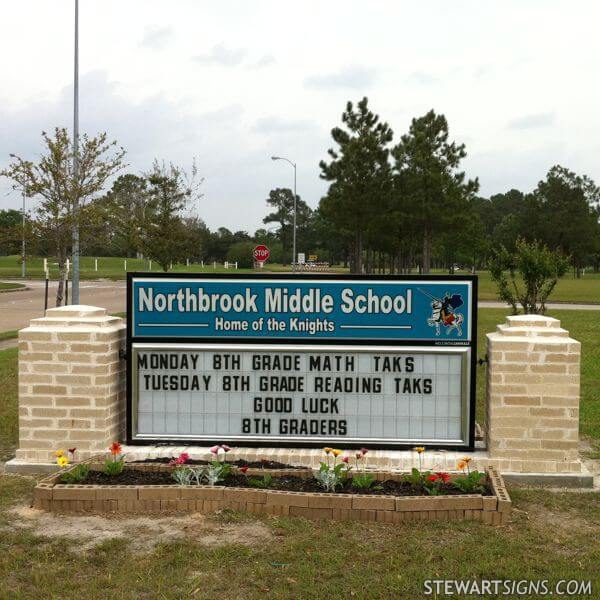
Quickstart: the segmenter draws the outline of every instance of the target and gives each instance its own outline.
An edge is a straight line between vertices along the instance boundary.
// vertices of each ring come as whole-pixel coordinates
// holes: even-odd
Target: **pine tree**
[[[390,196],[392,183],[388,144],[392,141],[393,133],[390,127],[368,108],[368,100],[365,96],[354,108],[353,102],[348,102],[342,120],[345,128],[337,127],[332,130],[331,135],[338,148],[329,150],[330,162],[320,161],[321,178],[331,182],[326,196],[321,200],[320,209],[325,217],[340,231],[347,232],[351,235],[351,249],[352,253],[351,270],[357,273],[363,272],[363,253],[368,227],[375,217],[382,214],[386,209]],[[371,265],[369,260],[367,266],[370,271]]]
[[[465,173],[458,171],[460,161],[466,157],[465,145],[448,141],[449,134],[447,121],[444,115],[438,115],[432,110],[422,117],[413,119],[408,134],[402,136],[401,141],[392,151],[395,162],[396,173],[402,183],[402,188],[411,216],[412,226],[419,234],[422,241],[422,273],[428,273],[431,265],[432,247],[435,237],[460,226],[465,216],[471,210],[469,200],[479,188],[478,179],[465,181]]]

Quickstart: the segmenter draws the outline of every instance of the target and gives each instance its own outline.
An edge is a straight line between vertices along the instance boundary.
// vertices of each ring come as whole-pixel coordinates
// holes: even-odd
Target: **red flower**
[[[432,474],[427,477],[428,482],[429,481],[434,482],[436,481],[438,477],[437,474]]]
[[[180,461],[180,464],[184,464],[188,462],[189,462],[190,458],[189,454],[184,452],[179,456],[178,461]]]
[[[341,460],[342,462],[347,464],[349,462],[349,458],[348,456],[344,456]]]
[[[438,472],[437,471],[436,476],[440,479],[445,483],[448,483],[450,480],[450,476],[448,473],[444,472]]]
[[[111,453],[115,456],[121,454],[122,448],[120,443],[116,441],[111,444],[111,445],[109,449]]]
[[[244,475],[247,472],[249,467],[247,466],[243,466],[239,468],[239,472],[240,470]]]
[[[69,448],[68,451],[70,454],[74,455],[76,451],[76,450],[75,446],[74,448]]]
[[[366,448],[361,448],[361,450],[360,450],[363,455],[365,455],[370,451]]]

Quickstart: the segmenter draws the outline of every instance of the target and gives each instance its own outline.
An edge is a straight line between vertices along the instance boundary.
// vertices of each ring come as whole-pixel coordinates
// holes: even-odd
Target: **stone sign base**
[[[112,441],[125,439],[125,360],[119,356],[125,345],[125,320],[107,315],[106,309],[87,306],[69,306],[47,310],[45,317],[32,320],[29,327],[19,332],[19,446],[15,459],[5,465],[8,472],[41,472],[56,469],[53,451],[76,447],[79,461],[105,451]],[[531,479],[544,475],[555,484],[590,485],[594,478],[583,468],[579,455],[579,409],[581,345],[553,318],[535,315],[509,316],[507,322],[488,335],[487,429],[485,441],[471,455],[474,468],[495,467],[509,478],[518,475]],[[252,460],[266,458],[288,464],[315,467],[323,457],[321,449],[259,448],[237,447],[229,457]],[[369,450],[368,467],[405,472],[419,465],[415,451]],[[186,450],[192,457],[207,458],[207,447],[125,446],[128,460],[177,455]],[[426,450],[424,467],[433,470],[454,471],[464,452]],[[341,438],[335,445],[345,449]]]

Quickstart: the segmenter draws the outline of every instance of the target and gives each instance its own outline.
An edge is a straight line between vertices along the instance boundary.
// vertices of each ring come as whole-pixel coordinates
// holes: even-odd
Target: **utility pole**
[[[26,257],[25,251],[26,247],[25,236],[25,226],[26,222],[25,213],[25,195],[23,192],[22,197],[22,278],[24,279],[26,276],[26,260],[25,255]]]
[[[297,167],[296,163],[287,158],[277,156],[273,156],[270,158],[274,161],[279,160],[283,160],[289,163],[293,167],[294,171],[293,203],[293,248],[292,267],[295,271],[297,258],[296,255],[296,240],[297,218],[297,195],[296,191],[297,177]]]
[[[77,187],[78,187],[79,165],[79,0],[75,0],[75,20],[74,43],[74,113],[73,136],[73,175],[72,188],[73,192],[72,219],[72,264],[73,268],[72,277],[72,304],[79,305],[79,232],[78,215],[79,201]]]

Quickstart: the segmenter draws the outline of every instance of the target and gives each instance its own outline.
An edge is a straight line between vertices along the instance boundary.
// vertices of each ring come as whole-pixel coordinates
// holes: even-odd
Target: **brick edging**
[[[384,496],[361,494],[345,494],[315,493],[228,487],[221,486],[131,485],[114,485],[57,484],[62,473],[54,474],[40,481],[34,490],[33,507],[59,513],[86,513],[193,512],[208,513],[226,509],[281,516],[300,516],[312,519],[375,521],[391,523],[419,520],[452,520],[465,519],[500,525],[508,521],[512,505],[501,475],[492,467],[488,467],[487,474],[494,495],[467,494],[456,496]],[[387,478],[400,477],[400,473],[387,473]],[[154,468],[161,465],[143,465]],[[98,461],[97,457],[85,462]],[[382,470],[378,475],[386,476]]]

